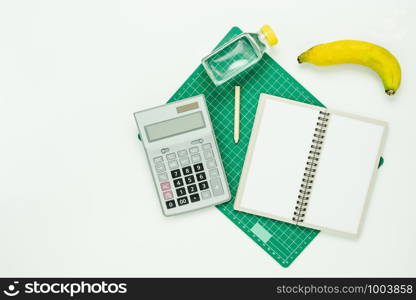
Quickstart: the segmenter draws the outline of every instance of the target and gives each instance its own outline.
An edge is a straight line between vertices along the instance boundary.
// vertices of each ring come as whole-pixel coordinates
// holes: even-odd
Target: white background
[[[293,1],[133,1],[1,1],[0,9],[0,276],[416,276],[416,198],[415,194],[416,164],[416,83],[416,35],[416,1]],[[256,31],[263,23],[269,23],[276,31],[281,41],[271,54],[281,65],[328,107],[388,121],[390,125],[384,156],[387,163],[380,169],[360,238],[353,240],[322,232],[289,268],[284,269],[217,210],[212,208],[181,216],[166,219],[162,215],[142,147],[137,141],[133,112],[164,103],[232,26],[237,25],[248,31]],[[385,96],[380,79],[371,70],[358,66],[342,66],[323,68],[297,64],[296,56],[313,45],[339,39],[359,39],[375,42],[391,50],[401,62],[403,81],[398,94],[392,97]]]

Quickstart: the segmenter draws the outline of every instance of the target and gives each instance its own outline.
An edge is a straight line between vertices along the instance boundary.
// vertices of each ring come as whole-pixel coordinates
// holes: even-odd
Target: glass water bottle
[[[210,77],[217,86],[222,84],[258,62],[262,57],[266,49],[277,44],[278,40],[270,25],[263,25],[258,33],[244,33],[240,34],[222,46],[221,46],[203,59],[202,64]]]

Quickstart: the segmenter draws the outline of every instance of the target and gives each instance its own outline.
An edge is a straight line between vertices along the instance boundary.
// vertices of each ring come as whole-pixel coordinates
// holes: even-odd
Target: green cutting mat
[[[231,201],[216,207],[284,267],[288,267],[320,231],[297,226],[274,220],[237,211],[233,209],[234,202],[254,120],[260,93],[266,93],[320,106],[324,106],[266,53],[260,62],[236,78],[218,87],[215,86],[201,65],[200,65],[177,91],[168,102],[174,101],[201,94],[205,95],[222,158],[232,197]],[[234,85],[241,85],[241,105],[240,140],[237,145],[233,140]],[[233,27],[219,45],[229,40],[242,32],[238,27]]]

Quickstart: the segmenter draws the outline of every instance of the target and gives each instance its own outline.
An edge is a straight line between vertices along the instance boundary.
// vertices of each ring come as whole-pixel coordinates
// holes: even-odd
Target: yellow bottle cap
[[[266,42],[270,45],[268,46],[273,46],[277,44],[278,43],[278,39],[273,30],[270,26],[266,24],[261,27],[260,32],[264,35]]]

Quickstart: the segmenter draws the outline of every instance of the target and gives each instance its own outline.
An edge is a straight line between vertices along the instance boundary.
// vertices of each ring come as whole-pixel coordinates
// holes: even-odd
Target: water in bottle
[[[275,34],[269,25],[263,25],[258,33],[244,33],[240,34],[228,42],[211,53],[202,60],[202,64],[210,77],[216,85],[220,85],[252,66],[261,59],[267,48],[271,47],[277,44],[278,40]]]

